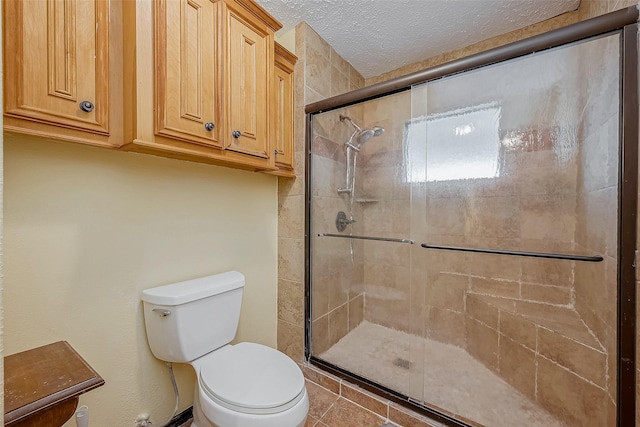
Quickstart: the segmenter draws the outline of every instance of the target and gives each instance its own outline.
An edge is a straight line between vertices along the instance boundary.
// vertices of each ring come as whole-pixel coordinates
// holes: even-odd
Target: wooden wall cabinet
[[[216,3],[209,0],[157,1],[155,12],[155,103],[156,107],[155,128],[155,135],[221,148],[219,139],[220,115],[220,97],[216,57],[217,49],[217,11]]]
[[[155,0],[124,3],[125,31],[125,65],[125,76],[134,76],[125,80],[125,94],[129,94],[125,112],[125,138],[130,142],[124,149],[247,169],[264,171],[275,170],[275,162],[270,134],[269,116],[271,108],[274,55],[273,33],[282,26],[251,0]],[[155,70],[154,79],[150,79],[150,70]],[[156,105],[155,115],[150,105]]]
[[[4,36],[4,98],[5,130],[63,140],[258,171],[292,173],[292,151],[288,144],[292,141],[291,98],[292,55],[276,55],[273,33],[282,26],[253,0],[139,0],[135,1],[99,0],[5,0],[3,4]],[[274,115],[286,119],[277,122]]]
[[[270,149],[268,127],[269,99],[273,96],[268,84],[272,81],[273,47],[273,30],[265,22],[257,21],[251,17],[241,3],[229,2],[221,2],[223,27],[222,32],[226,39],[223,45],[223,74],[226,78],[225,85],[225,100],[223,108],[227,115],[225,130],[225,149],[254,156],[268,160],[268,166],[273,167],[273,156]]]
[[[297,57],[283,47],[279,44],[275,42],[275,59],[274,94],[273,98],[274,102],[273,113],[271,116],[272,128],[272,137],[275,147],[274,151],[277,170],[273,174],[292,177],[295,176],[294,169],[294,129],[293,125],[294,115],[294,88],[293,73]]]
[[[117,4],[99,0],[49,0],[37,2],[22,0],[3,0],[4,34],[4,126],[5,130],[107,147],[117,147],[122,144],[122,122],[119,112],[122,101],[121,80],[121,38],[119,9]]]

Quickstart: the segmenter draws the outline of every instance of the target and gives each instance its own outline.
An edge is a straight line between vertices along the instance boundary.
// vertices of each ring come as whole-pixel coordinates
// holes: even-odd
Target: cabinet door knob
[[[81,103],[80,101],[79,107],[82,111],[86,112],[90,112],[93,111],[94,108],[94,104],[92,102],[88,101],[82,101]]]
[[[281,151],[276,149],[275,151],[274,149],[274,155],[284,154],[284,151]]]
[[[240,138],[241,134],[241,132],[237,130],[233,131],[232,134],[233,138]]]
[[[215,127],[214,123],[210,122],[208,122],[204,124],[205,129],[208,131],[212,131]]]

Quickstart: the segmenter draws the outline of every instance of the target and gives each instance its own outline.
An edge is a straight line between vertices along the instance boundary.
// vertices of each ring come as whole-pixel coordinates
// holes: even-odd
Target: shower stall
[[[405,79],[308,105],[307,212],[307,301],[306,354],[309,361],[451,426],[599,426],[633,425],[635,397],[635,271],[637,176],[637,9],[616,13],[614,23],[599,18],[419,73]]]

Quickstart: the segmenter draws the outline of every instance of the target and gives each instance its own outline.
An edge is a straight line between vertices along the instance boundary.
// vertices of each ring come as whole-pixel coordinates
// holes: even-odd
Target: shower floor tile
[[[363,322],[327,351],[320,355],[322,359],[391,388],[411,397],[485,426],[561,427],[565,425],[510,385],[459,347],[419,337],[367,322]]]

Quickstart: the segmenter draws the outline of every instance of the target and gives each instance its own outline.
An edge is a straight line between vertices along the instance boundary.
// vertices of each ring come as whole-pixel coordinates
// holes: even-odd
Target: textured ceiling
[[[305,21],[325,39],[341,56],[349,62],[366,78],[376,76],[399,67],[466,46],[558,15],[578,8],[580,0],[256,0],[284,25],[283,31],[293,28],[297,23]]]

